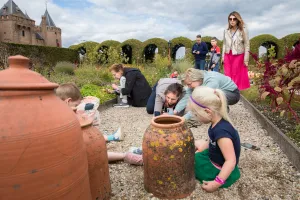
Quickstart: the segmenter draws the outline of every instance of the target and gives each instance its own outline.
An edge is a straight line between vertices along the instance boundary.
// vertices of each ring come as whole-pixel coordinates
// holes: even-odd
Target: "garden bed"
[[[280,116],[267,110],[268,109],[267,105],[261,104],[253,104],[244,97],[242,95],[241,100],[246,108],[253,114],[262,126],[262,127],[266,129],[269,135],[277,142],[279,146],[296,168],[297,167],[299,171],[300,169],[300,150],[294,142],[288,137],[284,134],[280,128],[281,127],[285,130],[291,130],[293,129],[292,125],[293,121],[282,118],[282,117],[279,119]]]

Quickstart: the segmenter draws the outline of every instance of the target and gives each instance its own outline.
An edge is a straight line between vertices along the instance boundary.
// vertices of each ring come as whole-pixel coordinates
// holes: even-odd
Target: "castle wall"
[[[38,45],[58,47],[62,47],[61,33],[61,29],[56,27],[48,27],[46,26],[44,17],[42,17],[42,26],[35,26],[35,21],[15,15],[11,15],[7,16],[0,16],[0,42],[16,43],[34,45]],[[37,31],[45,40],[40,40],[36,38],[36,33]]]

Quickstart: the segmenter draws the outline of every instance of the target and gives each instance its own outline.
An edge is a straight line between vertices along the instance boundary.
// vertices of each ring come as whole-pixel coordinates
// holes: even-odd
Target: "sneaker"
[[[124,162],[134,165],[143,165],[143,159],[142,155],[135,154],[130,152],[127,152],[124,159]]]
[[[130,106],[128,105],[130,104],[126,103],[120,102],[122,103],[114,104],[113,107],[121,107],[126,108]]]
[[[116,141],[120,141],[124,139],[124,135],[122,134],[122,130],[120,126],[117,131],[113,134],[115,142]]]
[[[142,148],[140,147],[131,147],[129,150],[129,152],[140,155],[142,155]]]

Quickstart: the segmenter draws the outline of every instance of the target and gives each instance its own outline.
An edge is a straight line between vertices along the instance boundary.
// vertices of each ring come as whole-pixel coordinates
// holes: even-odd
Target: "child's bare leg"
[[[109,152],[108,153],[108,160],[109,162],[118,161],[123,161],[130,164],[137,165],[143,165],[143,159],[142,155],[135,154],[130,152],[125,153]]]
[[[108,154],[108,159],[109,163],[111,161],[123,161],[125,157],[126,153],[109,152],[107,152]]]
[[[204,140],[196,140],[195,142],[196,152],[201,152],[209,148],[209,142]]]

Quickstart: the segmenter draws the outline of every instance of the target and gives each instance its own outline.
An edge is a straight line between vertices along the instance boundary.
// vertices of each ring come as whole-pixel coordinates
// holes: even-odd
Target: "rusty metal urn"
[[[109,172],[108,160],[108,156],[107,151],[106,142],[101,132],[97,128],[92,126],[93,119],[89,119],[83,118],[79,115],[77,115],[81,125],[82,129],[84,142],[86,146],[87,157],[88,161],[88,166],[90,186],[91,188],[92,200],[109,200],[111,193],[111,188]]]
[[[22,56],[9,57],[9,68],[0,72],[0,114],[1,118],[0,129],[0,199],[7,200],[76,200],[91,200],[91,195],[89,182],[87,156],[80,125],[72,110],[62,101],[56,96],[54,90],[58,85],[50,82],[39,74],[28,69],[29,59]]]
[[[162,115],[153,119],[150,126],[147,129],[144,135],[143,142],[144,179],[144,188],[150,193],[159,198],[166,199],[175,199],[187,197],[192,193],[195,188],[194,159],[195,150],[193,134],[186,126],[182,117]]]

